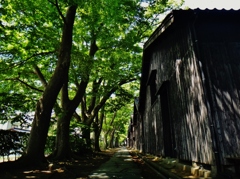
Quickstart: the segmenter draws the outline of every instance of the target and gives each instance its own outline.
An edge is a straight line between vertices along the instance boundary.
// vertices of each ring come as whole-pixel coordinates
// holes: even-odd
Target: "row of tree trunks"
[[[104,149],[107,149],[109,146],[108,139],[107,141],[108,136],[111,131],[111,129],[109,129],[105,132],[104,137]],[[109,126],[112,126],[115,118],[116,118],[117,112],[115,111],[111,120]]]
[[[76,84],[77,88],[78,88],[74,98],[71,100],[69,99],[68,90],[68,80],[65,81],[63,86],[62,89],[61,101],[62,105],[62,113],[60,118],[57,122],[57,133],[56,137],[55,150],[52,156],[56,159],[68,159],[72,157],[72,152],[70,148],[69,139],[70,132],[69,130],[70,126],[70,122],[75,112],[77,107],[78,107],[82,100],[84,95],[89,81],[90,71],[89,71],[85,73],[85,78],[83,78],[80,84]],[[95,53],[97,52],[98,48],[96,44],[96,40],[94,36],[93,37],[89,51],[89,56],[91,61],[94,57]],[[90,127],[83,130],[86,134],[87,142],[91,144],[90,137]]]
[[[29,141],[25,153],[19,161],[24,161],[24,165],[37,165],[41,164],[44,158],[44,150],[48,132],[50,121],[52,110],[56,101],[58,95],[62,87],[65,80],[62,80],[67,78],[70,64],[72,43],[72,39],[73,27],[77,6],[73,5],[68,8],[65,19],[61,43],[58,60],[54,73],[45,89],[41,98],[38,102],[35,110],[35,114],[30,135]]]

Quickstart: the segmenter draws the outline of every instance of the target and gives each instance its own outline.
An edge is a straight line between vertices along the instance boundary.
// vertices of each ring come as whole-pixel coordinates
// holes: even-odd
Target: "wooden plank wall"
[[[154,119],[153,121],[154,121],[152,125],[153,125],[155,138],[156,138],[155,143],[156,143],[155,150],[156,155],[162,156],[160,155],[162,155],[164,151],[163,151],[164,149],[162,143],[163,145],[163,130],[160,109],[161,108],[160,105],[160,97],[158,94],[156,101],[152,107],[152,109],[151,111],[153,115]]]
[[[233,17],[229,19],[223,18],[216,19],[214,15],[213,19],[204,17],[196,19],[192,22],[183,21],[179,24],[175,23],[165,31],[149,46],[144,51],[143,62],[144,68],[143,79],[146,89],[139,93],[147,96],[139,96],[144,103],[141,116],[143,121],[143,133],[135,134],[143,137],[143,152],[166,156],[166,144],[170,143],[173,150],[172,155],[181,160],[193,161],[206,164],[216,165],[216,153],[219,153],[222,165],[229,165],[227,158],[240,158],[240,32],[240,25],[237,18]],[[165,118],[162,109],[168,109],[163,106],[161,95],[160,88],[168,80],[167,96],[169,112],[170,133],[171,137],[165,137],[163,128]],[[153,70],[156,70],[156,94],[154,98],[151,94],[150,85],[147,80]],[[140,147],[139,142],[136,147]],[[166,138],[170,140],[166,142]]]
[[[211,164],[213,159],[212,153],[211,136],[209,125],[207,110],[204,93],[201,80],[201,73],[198,66],[193,48],[192,37],[190,33],[189,26],[185,28],[183,27],[175,31],[166,32],[164,36],[162,35],[161,39],[157,39],[148,49],[148,54],[151,54],[150,60],[149,71],[157,69],[157,78],[156,76],[157,89],[160,88],[164,81],[169,81],[169,111],[170,117],[173,122],[172,127],[173,133],[172,140],[172,145],[176,151],[178,158],[183,160],[194,161],[202,163]],[[151,105],[149,85],[147,88],[145,111],[143,117],[144,122],[145,150],[147,152],[164,156],[163,134],[162,125],[160,101],[161,96],[156,96],[156,102],[152,105]],[[181,59],[181,62],[178,63],[177,59]]]
[[[202,53],[205,63],[205,68],[209,76],[210,89],[211,101],[213,116],[214,124],[218,139],[218,143],[221,153],[221,157],[222,163],[227,163],[226,158],[240,158],[240,43],[228,43],[204,43],[201,45]]]
[[[232,18],[230,19],[224,19],[213,23],[211,22],[199,22],[199,24],[196,28],[196,32],[199,39],[200,58],[203,64],[203,71],[208,77],[206,79],[208,99],[211,106],[213,123],[220,154],[222,164],[229,164],[226,158],[240,158],[240,32],[240,26],[238,18]]]

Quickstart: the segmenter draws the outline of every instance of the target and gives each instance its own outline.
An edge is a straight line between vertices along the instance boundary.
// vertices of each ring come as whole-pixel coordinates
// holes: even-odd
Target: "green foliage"
[[[30,85],[37,85],[36,81],[37,79],[35,74],[33,73],[32,66],[33,65],[39,64],[40,68],[45,67],[46,75],[51,76],[47,73],[52,73],[52,64],[48,62],[56,63],[56,52],[55,52],[59,45],[59,40],[61,32],[61,21],[59,21],[59,16],[56,10],[49,2],[45,1],[19,1],[21,0],[12,1],[4,0],[5,4],[1,7],[7,10],[6,14],[0,18],[2,25],[3,34],[1,35],[0,48],[1,55],[0,58],[0,70],[7,72],[5,77],[9,78],[11,76],[15,77],[20,77],[24,80]]]
[[[45,154],[48,155],[54,152],[55,146],[55,144],[56,136],[48,136],[46,141],[45,148]]]
[[[0,130],[0,156],[8,156],[12,154],[19,155],[21,155],[23,152],[26,146],[27,141],[29,136],[29,134],[20,132],[10,131]]]
[[[3,114],[0,119],[8,120],[10,119],[14,122],[18,122],[22,123],[27,121],[30,122],[30,118],[27,113],[35,110],[36,101],[38,100],[42,90],[44,89],[41,83],[33,69],[33,66],[38,65],[47,81],[50,77],[56,62],[56,49],[58,48],[61,31],[61,24],[57,10],[47,1],[22,1],[18,0],[14,1],[6,0],[0,4],[0,12],[2,13],[0,17],[0,66],[0,90],[1,94],[0,98],[1,102],[1,110]]]
[[[93,150],[89,147],[87,145],[84,139],[79,135],[71,135],[70,140],[70,146],[72,151],[77,154],[82,155],[80,154],[85,154],[92,151]]]
[[[76,153],[79,154],[87,152],[91,151],[90,150],[87,146],[84,139],[82,137],[82,132],[81,132],[84,128],[88,128],[90,127],[82,123],[77,122],[76,120],[71,120],[69,135],[70,141],[69,140],[71,151]],[[48,135],[47,140],[45,147],[45,154],[50,154],[54,151],[55,147],[56,135],[56,129],[52,126]]]
[[[112,105],[108,105],[106,108],[106,110],[110,110],[111,111],[107,111],[106,116],[105,122],[103,124],[103,135],[108,135],[106,136],[109,141],[111,135],[111,131],[115,130],[115,137],[118,137],[120,143],[121,143],[126,139],[127,135],[127,131],[130,118],[130,117],[132,114],[133,107],[132,104],[134,103],[129,103],[122,106],[122,107],[116,110],[115,110],[116,114],[116,117],[115,115],[112,110]],[[113,120],[114,115],[115,117]],[[115,109],[117,108],[113,108]]]
[[[126,125],[131,115],[133,99],[138,94],[139,80],[141,69],[142,44],[150,35],[159,23],[158,15],[165,11],[178,6],[173,0],[161,0],[149,1],[149,6],[142,8],[140,0],[93,0],[89,1],[75,0],[34,0],[36,1],[28,0],[3,0],[0,5],[0,98],[0,111],[4,114],[0,116],[0,120],[8,120],[25,122],[30,120],[27,114],[35,110],[34,106],[41,95],[45,88],[43,81],[47,83],[50,79],[56,66],[64,21],[64,15],[68,6],[74,4],[78,5],[74,26],[73,45],[71,56],[71,64],[69,72],[68,91],[70,99],[73,99],[80,83],[83,80],[89,79],[89,83],[86,92],[86,109],[79,108],[85,116],[93,116],[93,111],[88,111],[88,107],[92,104],[93,98],[96,98],[94,107],[99,106],[102,99],[107,98],[105,102],[107,120],[103,127],[104,131],[113,126],[107,126],[113,112],[118,111],[114,126],[119,126],[117,132],[121,137],[126,131]],[[82,123],[72,121],[70,131],[73,133],[75,128],[82,128],[86,127]],[[82,138],[71,139],[72,143],[79,139],[78,151],[84,144],[81,142]],[[47,146],[47,150],[51,148],[53,144],[53,140],[50,136]],[[43,75],[42,80],[34,69],[37,66]],[[95,47],[96,53],[90,56],[90,52]],[[94,82],[99,82],[98,89],[94,88]],[[55,102],[60,103],[59,99]]]
[[[88,146],[87,146],[86,142],[83,137],[83,133],[82,135],[83,130],[88,129],[89,129],[89,126],[83,123],[79,122],[75,120],[71,120],[70,129],[70,145],[71,151],[76,152],[74,153],[81,154],[86,153],[91,151],[91,148]],[[94,129],[90,128],[90,132],[91,131]]]
[[[12,121],[10,122],[14,123],[16,122],[18,123],[22,126],[27,127],[29,126],[31,121],[32,121],[32,117],[29,113],[32,108],[34,107],[35,103],[34,101],[27,96],[23,94],[6,93],[2,92],[4,93],[0,93],[0,113],[1,111],[0,122]]]

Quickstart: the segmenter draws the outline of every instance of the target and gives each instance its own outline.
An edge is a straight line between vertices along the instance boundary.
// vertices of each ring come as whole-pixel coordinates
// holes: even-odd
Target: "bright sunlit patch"
[[[48,174],[53,173],[51,171],[47,170],[45,171],[41,171],[41,173],[45,173]]]
[[[134,160],[131,158],[128,159],[124,159],[124,161],[130,162]]]
[[[120,155],[122,154],[115,156],[118,158],[131,158],[131,155]]]
[[[141,6],[144,7],[148,7],[148,3],[146,2],[141,2]]]
[[[104,179],[111,178],[105,173],[94,173],[91,175],[89,175],[89,178],[98,179]]]

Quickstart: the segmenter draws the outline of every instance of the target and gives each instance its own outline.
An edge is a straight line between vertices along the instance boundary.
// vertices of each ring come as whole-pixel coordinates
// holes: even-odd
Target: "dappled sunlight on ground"
[[[53,161],[45,166],[45,167],[40,168],[36,168],[30,167],[32,168],[16,169],[11,169],[0,172],[0,179],[10,179],[19,178],[17,179],[26,178],[33,178],[50,179],[48,178],[55,179],[87,179],[88,174],[93,170],[97,168],[103,163],[104,163],[109,160],[114,153],[116,149],[109,149],[109,150],[101,152],[94,153],[80,156],[75,160],[63,161],[55,162]]]

